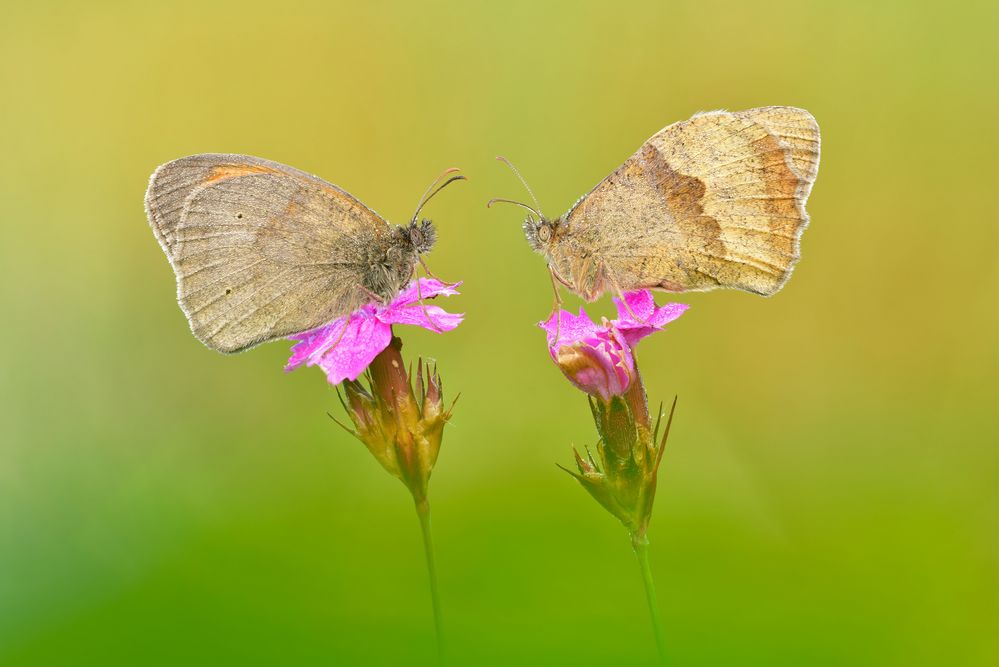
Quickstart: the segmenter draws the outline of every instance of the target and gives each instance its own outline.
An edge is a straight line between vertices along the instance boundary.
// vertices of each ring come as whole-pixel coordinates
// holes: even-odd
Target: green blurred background
[[[656,658],[638,573],[625,531],[553,464],[595,438],[585,401],[549,362],[536,322],[547,314],[551,297],[543,263],[522,240],[519,211],[484,207],[488,197],[525,195],[493,155],[505,154],[521,166],[549,213],[560,213],[662,126],[704,109],[786,104],[807,107],[822,124],[823,158],[798,271],[783,292],[768,300],[740,293],[690,294],[690,313],[639,349],[652,399],[681,395],[650,534],[671,659],[676,665],[999,665],[999,470],[996,218],[999,11],[995,2],[825,2],[332,3],[328,2],[16,3],[6,0],[0,25],[0,286],[5,324],[0,347],[0,665],[389,665],[426,663],[433,658],[432,624],[417,524],[406,489],[327,419],[336,399],[318,369],[281,373],[290,345],[275,343],[233,358],[212,353],[194,340],[175,302],[173,274],[146,223],[141,202],[149,173],[161,162],[200,151],[248,152],[297,166],[340,184],[394,222],[405,220],[427,182],[445,166],[461,165],[472,178],[441,195],[428,210],[441,230],[432,270],[466,285],[446,306],[467,313],[466,324],[447,336],[406,328],[404,354],[436,357],[449,393],[463,392],[431,486],[443,598],[455,665],[651,664]],[[611,312],[605,300],[588,308],[593,316]]]

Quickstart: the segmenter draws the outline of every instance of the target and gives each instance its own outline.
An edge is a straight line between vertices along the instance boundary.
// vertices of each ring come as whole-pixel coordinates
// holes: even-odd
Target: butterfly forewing
[[[199,154],[178,159],[160,166],[152,175],[145,199],[146,211],[153,231],[167,255],[172,260],[176,231],[181,219],[185,202],[192,192],[205,184],[247,173],[295,173],[306,178],[312,178],[302,172],[280,164],[254,157],[235,154]]]
[[[362,287],[364,273],[380,253],[384,254],[391,234],[388,224],[364,205],[339,188],[290,167],[248,156],[202,155],[179,160],[161,167],[154,175],[146,198],[150,221],[177,274],[179,301],[195,335],[208,346],[223,352],[237,352],[260,343],[319,326],[350,311],[368,299]]]
[[[779,139],[782,145],[789,151],[791,167],[807,188],[804,194],[806,198],[818,173],[820,150],[820,134],[818,125],[813,116],[805,110],[792,107],[771,106],[748,110],[735,114],[761,124]]]
[[[578,293],[592,299],[608,288],[618,292],[648,287],[680,291],[733,287],[760,294],[773,294],[785,283],[798,256],[798,238],[807,221],[804,205],[818,167],[818,127],[808,112],[787,107],[770,107],[736,113],[712,112],[669,126],[652,137],[626,162],[577,203],[565,217],[565,228],[551,253],[554,267]]]

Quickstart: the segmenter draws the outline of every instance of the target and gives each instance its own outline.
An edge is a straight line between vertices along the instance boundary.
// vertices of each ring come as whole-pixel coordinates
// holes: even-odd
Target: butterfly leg
[[[358,288],[361,291],[368,297],[368,302],[376,304],[382,302],[382,297],[364,286],[362,285],[358,286]],[[353,312],[356,308],[356,307],[350,310]],[[358,305],[363,305],[363,300],[361,304]]]
[[[640,318],[632,309],[625,298],[624,294],[621,290],[616,288],[615,290],[617,294],[618,299],[625,307],[627,311],[635,321],[645,324],[647,323],[647,319]]]
[[[648,318],[639,317],[632,309],[625,297],[624,291],[620,288],[619,284],[613,275],[608,273],[606,273],[610,286],[620,302],[635,321],[645,324],[648,324]],[[605,267],[605,272],[608,272]]]
[[[562,299],[558,287],[558,283],[553,269],[550,264],[548,267],[553,291],[554,298],[551,312],[548,319],[550,320],[552,314],[555,314],[557,318],[555,338],[556,343],[559,339],[561,322],[561,312]]]
[[[414,265],[413,278],[417,287],[417,291],[418,301],[425,317],[435,332],[439,333],[443,333],[443,331],[435,322],[430,315],[422,296],[421,287],[418,274],[415,266]]]
[[[322,348],[327,350],[331,350],[335,348],[339,345],[343,338],[351,321],[353,310],[345,316],[344,322],[340,332],[335,342],[328,348]]]
[[[443,283],[444,281],[439,278],[430,271],[422,256],[419,257],[419,262],[425,272],[427,276],[435,280],[437,280]]]

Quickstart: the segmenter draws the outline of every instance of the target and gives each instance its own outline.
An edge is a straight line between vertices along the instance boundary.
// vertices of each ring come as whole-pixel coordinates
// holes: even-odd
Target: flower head
[[[387,347],[392,339],[392,324],[417,325],[436,332],[450,331],[461,323],[464,315],[449,313],[438,306],[420,304],[420,299],[458,294],[457,287],[462,283],[446,284],[436,279],[420,278],[418,283],[412,283],[387,305],[369,303],[350,314],[315,329],[290,336],[289,340],[300,341],[292,347],[292,354],[285,368],[287,372],[303,365],[319,365],[327,375],[328,381],[335,385],[347,380],[356,380],[370,364],[375,357]]]
[[[586,393],[599,438],[596,443],[596,457],[587,450],[585,457],[574,450],[577,471],[568,470],[596,500],[627,527],[635,544],[642,544],[651,515],[659,468],[672,419],[672,407],[661,437],[662,408],[654,420],[649,411],[647,397],[635,359],[635,348],[640,340],[660,330],[687,310],[687,305],[676,302],[657,307],[648,289],[624,294],[622,299],[614,299],[618,314],[616,319],[594,323],[581,308],[578,316],[563,310],[538,325],[546,331],[550,355],[571,382]]]
[[[649,290],[625,293],[624,300],[614,299],[618,312],[618,318],[610,321],[603,319],[600,324],[594,323],[580,307],[579,316],[563,310],[538,325],[547,332],[549,354],[570,381],[577,387],[589,394],[608,400],[613,396],[625,394],[636,375],[633,348],[643,338],[663,329],[666,324],[678,318],[690,306],[673,302],[657,308]]]

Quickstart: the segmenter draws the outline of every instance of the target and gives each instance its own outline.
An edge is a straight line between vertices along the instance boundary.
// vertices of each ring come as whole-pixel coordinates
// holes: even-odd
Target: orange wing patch
[[[220,165],[212,169],[206,178],[202,181],[202,185],[206,185],[231,178],[234,178],[248,175],[266,173],[279,173],[278,170],[269,167],[258,165]]]

